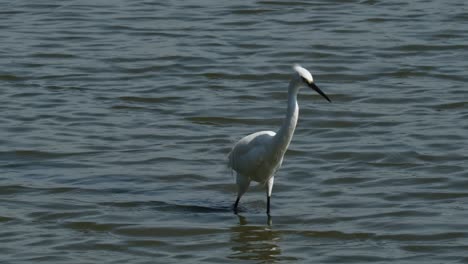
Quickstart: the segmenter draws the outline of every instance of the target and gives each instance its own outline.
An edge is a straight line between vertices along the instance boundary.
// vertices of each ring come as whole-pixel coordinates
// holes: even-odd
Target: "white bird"
[[[276,133],[272,131],[262,131],[251,134],[238,141],[234,146],[228,156],[229,162],[228,166],[236,172],[236,181],[238,189],[237,198],[234,204],[234,211],[236,214],[239,201],[242,196],[247,190],[252,180],[261,184],[265,185],[267,197],[267,214],[270,215],[270,201],[274,180],[274,174],[281,165],[283,160],[283,157],[292,139],[298,119],[299,109],[297,101],[297,95],[301,87],[308,86],[317,92],[327,100],[331,102],[327,95],[320,90],[314,83],[313,77],[309,71],[296,64],[293,68],[295,72],[290,82],[288,90],[288,94],[287,113],[282,125]]]

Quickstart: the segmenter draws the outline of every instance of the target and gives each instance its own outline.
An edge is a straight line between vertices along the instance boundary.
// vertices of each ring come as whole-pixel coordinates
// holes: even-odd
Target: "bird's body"
[[[234,147],[229,157],[229,166],[241,175],[248,175],[250,179],[257,182],[264,183],[268,180],[276,168],[280,165],[280,161],[275,158],[270,147],[276,133],[272,131],[261,131],[249,135],[241,139]]]
[[[297,95],[300,89],[304,84],[308,85],[330,101],[326,95],[314,84],[311,74],[305,69],[297,65],[294,68],[296,73],[290,83],[288,91],[288,103],[286,116],[281,127],[276,133],[272,131],[262,131],[251,134],[243,138],[236,143],[229,154],[229,167],[233,169],[237,174],[236,181],[238,188],[238,192],[237,199],[234,205],[234,209],[237,213],[237,208],[240,198],[247,190],[251,181],[258,182],[266,186],[267,202],[267,212],[269,215],[270,209],[270,201],[275,173],[282,163],[284,155],[292,139],[298,119],[299,111],[297,100]]]

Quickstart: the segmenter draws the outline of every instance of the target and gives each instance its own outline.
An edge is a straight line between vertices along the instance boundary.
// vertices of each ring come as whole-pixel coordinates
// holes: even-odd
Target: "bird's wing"
[[[267,156],[267,147],[270,143],[276,132],[268,131],[262,131],[247,136],[243,138],[234,146],[229,155],[229,167],[242,174],[249,174],[249,171],[255,170],[257,168],[261,165]]]

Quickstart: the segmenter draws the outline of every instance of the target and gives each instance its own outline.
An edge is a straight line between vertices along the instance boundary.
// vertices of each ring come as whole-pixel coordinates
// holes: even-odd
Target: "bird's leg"
[[[233,209],[235,214],[239,213],[238,212],[237,207],[238,209],[238,205],[240,198],[240,196],[237,196],[237,198],[234,204]]]
[[[270,215],[270,202],[272,191],[274,180],[274,176],[273,176],[268,180],[266,188],[267,200],[267,215]]]
[[[239,201],[242,196],[247,190],[250,184],[250,179],[240,174],[237,174],[236,182],[237,184],[238,189],[238,193],[236,201],[234,204],[234,213],[237,214],[238,210],[237,211]]]
[[[267,197],[267,215],[270,216],[270,198],[272,197],[268,196]]]

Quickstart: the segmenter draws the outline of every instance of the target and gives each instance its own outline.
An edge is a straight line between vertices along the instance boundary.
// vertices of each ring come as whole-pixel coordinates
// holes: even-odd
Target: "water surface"
[[[391,263],[468,263],[468,116],[466,6],[464,1],[170,1],[66,1],[54,2],[11,1],[0,4],[0,243],[1,263],[187,263]],[[235,198],[235,181],[225,162],[231,146],[244,135],[261,130],[276,130],[284,116],[286,95],[292,63],[300,63],[311,71],[318,86],[332,98],[332,105],[306,88],[299,94],[300,118],[295,136],[274,183],[271,220],[265,214],[265,199],[262,187],[253,186],[242,199],[239,217],[230,211]]]

